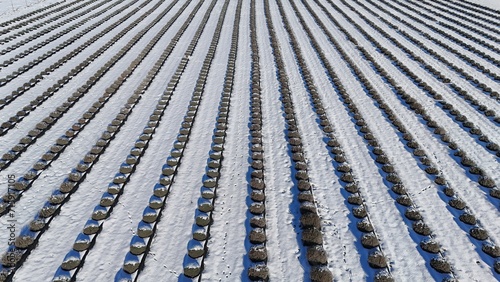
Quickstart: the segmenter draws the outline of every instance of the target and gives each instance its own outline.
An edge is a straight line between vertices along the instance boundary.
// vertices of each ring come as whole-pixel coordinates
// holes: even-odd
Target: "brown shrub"
[[[374,230],[373,227],[367,218],[363,218],[365,219],[358,221],[357,226],[358,230],[360,230],[362,232],[372,232]]]
[[[195,221],[196,224],[201,227],[206,226],[210,224],[211,219],[209,215],[205,213],[201,213],[196,216]]]
[[[420,243],[420,247],[425,251],[431,253],[437,253],[440,251],[440,247],[438,243],[435,241],[431,239],[425,239],[427,240],[422,240]]]
[[[466,212],[465,212],[459,216],[460,221],[461,221],[467,224],[471,225],[475,225],[477,221],[474,215]]]
[[[375,282],[394,282],[394,278],[386,271],[379,271],[381,272],[377,273],[374,279]]]
[[[300,203],[300,211],[302,214],[309,213],[316,213],[316,207],[314,203],[310,201],[305,201]]]
[[[297,186],[300,191],[307,191],[311,189],[311,186],[309,182],[305,180],[299,180]]]
[[[254,178],[263,179],[264,176],[263,171],[264,170],[253,170],[251,174],[251,177]]]
[[[250,225],[254,228],[265,228],[266,226],[266,221],[264,217],[262,216],[253,216],[250,220]]]
[[[446,184],[446,180],[442,177],[441,176],[437,176],[434,180],[435,183],[439,185],[444,185]]]
[[[301,239],[304,245],[309,246],[315,245],[319,245],[323,244],[323,240],[321,231],[316,228],[309,228],[304,230],[303,230]]]
[[[495,187],[495,183],[492,178],[486,177],[480,177],[479,182],[479,184],[487,188],[491,188]]]
[[[310,191],[303,191],[299,193],[298,198],[299,202],[305,202],[305,201],[309,202],[313,202],[314,200],[313,196]]]
[[[449,197],[451,197],[455,195],[455,193],[453,189],[453,188],[447,186],[447,187],[444,188],[443,191],[445,194],[446,195]]]
[[[305,162],[299,161],[300,162],[296,162],[295,165],[295,169],[298,170],[306,170],[307,168],[307,164]]]
[[[262,191],[258,190],[253,190],[250,196],[253,201],[261,202],[265,200],[265,195]]]
[[[34,239],[32,236],[26,235],[22,235],[15,238],[15,246],[20,249],[25,249],[32,245],[34,241]]]
[[[397,184],[401,182],[401,180],[397,174],[395,173],[390,173],[386,176],[386,180],[394,184]]]
[[[387,267],[387,263],[386,259],[380,251],[375,251],[369,255],[368,262],[371,268],[383,268]]]
[[[406,190],[403,184],[399,183],[396,184],[391,187],[391,190],[395,193],[399,195],[404,195],[406,194]]]
[[[43,219],[39,218],[30,222],[29,226],[31,231],[39,231],[45,227],[45,221]]]
[[[153,230],[151,225],[147,224],[143,224],[137,228],[137,235],[142,238],[150,237],[153,233]],[[84,233],[86,234],[90,234],[88,233],[86,233],[84,229]]]
[[[335,161],[339,163],[342,163],[346,161],[346,159],[344,155],[342,154],[337,154],[334,158]]]
[[[263,214],[265,211],[265,205],[263,203],[257,202],[255,202],[250,205],[249,210],[252,214],[257,215]]]
[[[425,172],[429,173],[427,174],[435,175],[439,173],[439,171],[436,167],[432,166],[428,166],[430,167],[425,168]]]
[[[418,220],[413,223],[412,227],[415,232],[421,235],[427,236],[431,234],[431,230],[430,229],[422,220]]]
[[[369,233],[363,234],[361,238],[361,243],[365,248],[370,249],[379,246],[379,242],[377,236],[372,232]]]
[[[500,247],[497,246],[492,244],[483,244],[482,249],[484,252],[494,258],[496,258],[500,257]]]
[[[385,164],[389,163],[389,158],[388,160],[387,156],[383,155],[379,155],[378,157],[377,155],[376,162],[380,164]]]
[[[472,174],[479,175],[483,175],[484,173],[484,171],[480,168],[476,166],[471,167],[469,168],[469,172]]]
[[[267,251],[265,246],[252,246],[248,254],[249,257],[251,261],[255,262],[259,262],[266,261],[267,259]]]
[[[357,193],[359,190],[359,188],[356,182],[352,182],[354,183],[348,183],[345,187],[346,191],[350,192],[351,193]]]
[[[251,163],[252,168],[260,170],[261,169],[263,169],[263,162],[260,160],[256,160],[252,161],[252,165]]]
[[[45,218],[47,218],[51,216],[56,212],[57,208],[57,206],[53,205],[47,205],[43,207],[39,212],[40,217]]]
[[[202,241],[208,239],[208,229],[204,227],[202,227],[196,226],[194,231],[193,232],[193,239],[195,240]]]
[[[351,171],[351,169],[349,165],[347,164],[342,164],[338,166],[337,169],[340,172],[347,173]]]
[[[475,165],[474,161],[469,158],[465,156],[463,158],[462,156],[461,164],[468,167],[475,166]]]
[[[450,206],[457,209],[462,210],[466,207],[466,204],[462,199],[455,197],[448,202]]]
[[[320,220],[319,216],[315,213],[305,213],[307,214],[303,214],[300,219],[301,224],[304,229],[309,228],[315,228],[320,229],[321,227]]]
[[[183,272],[185,276],[190,277],[188,278],[193,278],[197,276],[201,273],[202,269],[201,265],[195,260],[192,261],[192,262],[184,266]],[[134,267],[131,267],[132,272],[129,272],[129,270],[125,269],[125,264],[124,267],[123,267],[126,272],[131,273],[135,272]],[[138,264],[137,267],[138,269]]]
[[[343,175],[342,173],[341,180],[347,183],[352,183],[354,182],[354,178],[352,174],[350,173],[344,173]]]
[[[366,208],[365,210],[364,206],[359,206],[352,209],[353,215],[358,218],[362,218],[366,217],[367,213]]]
[[[8,267],[12,267],[16,265],[21,259],[23,254],[23,251],[19,250],[13,250],[5,253],[4,254],[2,257],[2,265]]]
[[[426,156],[425,152],[421,149],[415,149],[413,152],[414,155],[419,157]]]
[[[359,205],[361,205],[363,201],[362,202],[362,198],[358,195],[350,195],[347,200],[350,204]]]
[[[393,166],[389,164],[386,164],[382,166],[382,170],[387,173],[393,173],[395,171]]]
[[[189,243],[188,250],[188,255],[192,258],[197,258],[202,257],[205,253],[205,248],[203,243],[199,241],[193,240],[192,239]],[[131,248],[131,253],[136,254],[136,255],[141,253],[141,251],[145,250],[145,245],[139,245],[139,248],[135,247],[134,246],[135,249],[133,253],[132,250],[132,245]]]
[[[255,265],[249,268],[248,273],[249,279],[253,281],[267,281],[269,278],[269,270],[266,264],[260,264],[259,265]]]
[[[295,175],[295,178],[298,180],[305,180],[309,179],[309,178],[308,174],[306,170],[298,170]]]
[[[479,240],[485,240],[488,238],[488,234],[486,230],[482,228],[478,227],[473,227],[469,232],[471,236]]]
[[[403,195],[398,197],[397,197],[396,201],[398,202],[396,203],[402,204],[400,205],[406,206],[408,207],[412,205],[412,201],[410,197],[407,195]]]
[[[500,199],[500,189],[496,188],[494,188],[490,190],[490,196]]]
[[[65,270],[70,270],[74,269],[80,265],[81,259],[78,257],[74,256],[70,256],[70,257],[65,258],[61,265],[61,268]]]
[[[249,235],[249,239],[252,244],[260,244],[265,242],[266,240],[266,234],[263,228],[256,228],[252,230]]]

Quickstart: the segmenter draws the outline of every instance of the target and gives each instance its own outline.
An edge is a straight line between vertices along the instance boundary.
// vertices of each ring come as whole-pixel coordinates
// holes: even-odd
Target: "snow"
[[[469,0],[469,2],[475,3],[481,5],[488,7],[489,7],[498,11],[499,9],[500,11],[500,2],[499,2],[495,0]]]
[[[212,238],[225,238],[221,240],[209,240],[210,252],[205,261],[206,267],[202,278],[209,280],[233,281],[242,279],[246,276],[245,261],[231,258],[240,258],[246,251],[243,239],[246,235],[246,229],[245,218],[241,216],[246,213],[247,207],[245,203],[247,198],[246,187],[243,183],[247,181],[248,164],[239,162],[248,154],[248,142],[241,142],[248,140],[243,136],[248,136],[249,93],[243,92],[234,93],[231,102],[230,113],[242,113],[238,115],[230,116],[229,123],[228,136],[226,140],[224,157],[221,170],[221,177],[218,183],[224,189],[218,190],[218,197],[215,203],[215,208],[213,213],[214,223],[211,227],[210,231]],[[236,63],[239,67],[235,71],[234,89],[245,89],[249,84],[250,60],[249,27],[250,1],[243,1],[240,25],[239,46]],[[230,44],[228,37],[225,44]],[[233,31],[227,30],[228,35]]]
[[[428,264],[432,256],[419,246],[421,237],[411,229],[412,222],[404,216],[404,208],[395,202],[394,194],[348,109],[343,103],[302,26],[306,24],[381,147],[392,163],[414,204],[439,243],[443,257],[453,265],[452,276],[462,281],[500,281],[500,274],[493,269],[496,259],[481,250],[484,243],[500,244],[500,200],[490,195],[490,190],[478,184],[478,176],[472,174],[419,116],[409,109],[358,50],[362,46],[410,96],[423,105],[428,115],[447,131],[450,137],[496,184],[500,183],[500,158],[404,74],[357,29],[363,29],[471,121],[493,142],[500,144],[499,123],[460,97],[450,88],[450,84],[441,82],[364,20],[362,15],[473,96],[482,104],[500,114],[498,101],[403,36],[402,30],[473,76],[480,83],[500,92],[500,82],[392,17],[372,3],[379,5],[495,73],[500,74],[500,67],[430,29],[429,26],[414,21],[387,5],[387,2],[420,19],[426,19],[414,11],[406,9],[400,3],[409,5],[416,0],[333,1],[352,20],[347,19],[330,5],[330,0],[282,0],[284,11],[324,106],[325,112],[358,182],[381,250],[388,259],[388,269],[395,280],[438,281],[444,277]],[[130,277],[122,268],[124,262],[139,263],[142,257],[129,253],[130,245],[142,248],[147,241],[134,236],[145,212],[158,213],[147,205],[177,138],[224,3],[218,0],[152,138],[110,216],[102,221],[102,229],[96,237],[80,233],[148,122],[212,1],[201,1],[200,9],[120,130],[111,141],[99,160],[45,230],[20,268],[16,270],[13,281],[51,281],[56,276],[70,274],[58,268],[63,264],[85,259],[84,265],[78,270],[76,281],[125,281]],[[9,238],[30,233],[28,225],[72,170],[92,147],[148,73],[199,1],[193,0],[185,10],[179,11],[185,2],[180,1],[155,25],[70,109],[7,168],[0,168],[0,195],[6,194],[10,177],[21,178],[63,134],[77,121],[136,58],[175,13],[183,12],[96,116],[14,205],[12,216],[8,213],[0,216],[0,255],[9,249]],[[208,252],[203,262],[202,281],[248,281],[247,270],[252,263],[248,256],[249,225],[248,197],[251,84],[250,1],[243,1],[239,28],[239,44],[220,176],[207,246]],[[162,276],[163,281],[188,280],[182,273],[187,264],[199,261],[188,259],[187,248],[201,248],[205,242],[193,242],[192,234],[197,224],[193,224],[209,155],[231,44],[237,0],[230,0],[221,35],[190,136],[137,280],[152,281]],[[328,267],[336,281],[373,280],[378,271],[367,264],[368,256],[373,250],[365,249],[359,241],[363,233],[359,231],[282,21],[277,1],[270,1],[270,11],[291,93],[316,205],[322,224],[323,246],[328,256]],[[267,263],[272,281],[309,281],[310,268],[302,241],[292,163],[286,138],[285,113],[281,102],[274,58],[264,12],[264,0],[255,0],[262,91]],[[29,38],[29,43],[0,56],[0,80],[77,33],[132,2],[97,0],[69,14],[67,11],[86,1],[22,0],[0,0],[0,24],[55,3],[46,10],[0,27],[0,40],[26,29],[26,32],[0,46],[1,51]],[[458,220],[463,211],[452,208],[447,198],[367,91],[304,5],[307,2],[352,61],[391,109],[489,235],[487,241],[479,241],[468,235],[472,226]],[[0,138],[0,158],[80,87],[139,32],[174,1],[167,1],[135,26],[48,99]],[[154,0],[0,110],[0,126],[158,2]],[[0,86],[1,99],[147,0],[140,0],[21,75]],[[495,0],[432,0],[432,6],[413,7],[426,14],[424,7],[444,15],[449,10],[464,17],[470,17],[458,10],[471,9],[471,14],[497,22],[500,17],[500,2]],[[432,14],[439,22],[424,22],[446,32],[498,60],[500,54],[451,31],[439,23],[454,25],[453,22]],[[29,37],[97,4],[104,5],[37,38]],[[29,49],[89,16],[89,21],[37,50]],[[477,18],[470,18],[491,28],[486,29],[465,20],[464,23],[499,39],[498,26]],[[356,46],[329,19],[317,3],[326,7],[339,23],[357,42]],[[93,242],[88,254],[72,250],[75,242]],[[498,43],[468,29],[461,30],[490,44]],[[395,30],[375,16],[367,8],[398,27]],[[4,67],[1,63],[23,53],[27,53]],[[36,24],[53,20],[50,24],[28,30]],[[295,4],[304,20],[301,22],[290,1]],[[490,7],[483,10],[469,4],[471,2]],[[15,218],[15,230],[6,229]],[[460,20],[460,16],[447,14],[451,19]],[[58,7],[69,6],[55,13]]]
[[[67,2],[66,1],[56,0],[26,0],[22,1],[6,0],[1,0],[0,3],[0,16],[2,16],[2,21],[9,20],[11,18],[19,16],[19,15],[31,12],[35,10],[43,8],[52,4]],[[77,2],[76,0],[71,2]]]
[[[392,266],[393,274],[397,277],[419,277],[418,280],[425,280],[430,279],[429,274],[416,271],[426,263],[418,253],[416,248],[410,249],[400,249],[401,245],[394,245],[386,242],[393,240],[406,245],[415,245],[405,225],[404,221],[400,216],[396,205],[392,204],[387,188],[382,179],[361,137],[353,126],[344,126],[350,123],[347,113],[340,115],[336,109],[345,109],[338,99],[326,99],[333,94],[333,89],[327,92],[325,87],[333,87],[327,82],[319,89],[325,89],[325,99],[328,113],[335,118],[331,118],[341,137],[339,141],[344,149],[346,157],[352,166],[352,170],[360,177],[359,184],[366,199],[366,204],[370,214],[371,219],[382,244],[382,248],[389,258]],[[349,93],[359,93],[353,100],[357,103],[361,102],[359,108],[362,112],[367,108],[365,113],[372,115],[379,112],[374,110],[373,106],[366,98],[360,97],[363,90],[358,83],[346,83],[352,80],[351,73],[345,64],[333,64],[336,71]],[[325,39],[317,36],[323,43],[322,47],[331,57],[331,63],[342,61],[337,53]],[[396,137],[391,128],[384,130],[384,142],[388,139],[387,135]],[[316,62],[316,66],[309,69],[317,71],[319,77],[320,64]],[[366,116],[366,122],[378,120],[381,118]],[[392,140],[392,146],[399,145]],[[324,23],[329,22],[323,18]],[[313,34],[321,34],[319,31]],[[305,52],[306,55],[313,52]]]

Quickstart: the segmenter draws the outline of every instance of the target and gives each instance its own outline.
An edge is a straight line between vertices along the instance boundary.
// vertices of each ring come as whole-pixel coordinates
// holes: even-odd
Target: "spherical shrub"
[[[373,227],[367,218],[363,218],[365,219],[361,220],[357,223],[357,228],[362,232],[366,232],[364,233],[371,232],[374,230]]]
[[[251,247],[249,252],[248,255],[251,261],[255,262],[259,262],[266,261],[267,259],[267,251],[265,247],[266,246],[260,245],[258,246],[253,246]]]
[[[314,266],[311,270],[310,277],[312,282],[328,282],[333,281],[333,275],[330,270],[326,267],[322,267]]]
[[[488,234],[486,230],[482,228],[478,227],[473,227],[469,232],[471,236],[479,240],[485,240],[488,238]]]
[[[417,220],[419,221],[415,221],[412,225],[413,230],[417,233],[424,236],[427,236],[431,234],[431,230],[430,229],[422,220]]]
[[[317,246],[308,247],[307,252],[307,259],[310,265],[326,265],[328,261],[327,260],[327,256],[326,252],[321,245],[315,245]]]
[[[435,241],[431,239],[425,239],[420,242],[420,246],[424,251],[432,253],[437,253],[440,251],[440,247],[438,243]]]
[[[249,239],[252,244],[260,244],[265,242],[267,238],[266,239],[266,234],[264,229],[262,228],[255,228],[250,232],[249,237]]]
[[[257,265],[251,266],[248,271],[248,275],[250,280],[255,281],[267,281],[269,278],[269,270],[266,264],[259,264]]]
[[[387,263],[386,259],[380,251],[375,251],[369,255],[368,262],[371,268],[383,268],[387,267]]]
[[[430,262],[431,267],[441,273],[451,273],[451,265],[443,258],[432,258]]]

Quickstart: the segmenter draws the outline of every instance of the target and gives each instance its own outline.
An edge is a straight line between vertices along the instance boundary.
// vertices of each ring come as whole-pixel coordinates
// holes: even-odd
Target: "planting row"
[[[252,0],[250,10],[251,63],[250,110],[251,117],[250,126],[251,146],[249,153],[252,160],[252,164],[249,168],[251,179],[249,185],[249,190],[251,202],[248,207],[250,228],[247,240],[251,245],[247,252],[247,256],[253,264],[247,269],[249,279],[253,281],[268,281],[270,276],[269,269],[267,265],[267,251],[266,244],[267,240],[266,231],[267,226],[265,205],[266,197],[265,166],[264,161],[265,152],[262,141],[262,124],[263,120],[262,107],[262,89],[260,85],[261,79],[259,48],[257,38],[256,15],[255,0]]]
[[[190,278],[196,278],[201,279],[205,261],[208,251],[208,246],[210,235],[210,230],[213,223],[213,216],[215,204],[224,154],[228,124],[229,111],[233,89],[233,82],[235,70],[236,56],[238,47],[239,27],[241,12],[242,0],[239,0],[237,5],[233,28],[231,44],[223,89],[220,100],[216,120],[215,127],[213,131],[211,149],[209,153],[208,161],[203,178],[203,185],[200,190],[201,194],[197,202],[198,207],[195,212],[195,222],[193,226],[192,238],[187,245],[187,254],[184,260],[184,275]],[[209,52],[209,60],[205,60],[206,63],[211,63],[216,50],[225,12],[227,8],[227,3],[221,14],[216,33],[211,45],[212,49]]]
[[[288,143],[288,154],[290,157],[292,166],[291,170],[291,174],[293,181],[294,197],[293,202],[300,204],[299,212],[300,230],[297,230],[303,245],[302,247],[302,256],[304,256],[310,267],[309,274],[311,281],[332,281],[333,275],[327,266],[328,262],[327,254],[323,246],[323,235],[321,232],[321,221],[317,211],[309,176],[308,167],[303,148],[302,137],[297,125],[296,110],[292,100],[292,92],[289,86],[289,79],[285,67],[285,63],[277,37],[273,21],[271,14],[269,1],[264,0],[264,11],[268,30],[270,37],[276,72],[276,77],[279,83],[279,91],[286,124],[286,139]],[[282,20],[285,27],[290,31],[290,27],[286,18],[282,13]],[[294,37],[290,37],[292,44],[297,44]]]
[[[380,167],[380,175],[385,178],[386,184],[390,190],[389,194],[394,199],[396,203],[402,207],[401,214],[411,221],[405,223],[410,224],[412,230],[416,233],[413,237],[425,252],[437,254],[428,258],[430,266],[437,270],[438,272],[447,273],[451,272],[451,267],[445,258],[443,252],[434,238],[435,237],[418,210],[413,201],[411,195],[407,193],[399,175],[370,129],[364,118],[353,101],[326,58],[323,52],[310,31],[305,29],[334,86],[338,91],[346,108],[350,113],[354,120],[358,129],[365,140],[367,148],[371,151],[376,165]],[[330,41],[358,79],[366,91],[372,95],[379,96],[370,83],[359,69],[355,65],[335,39],[328,31],[308,4],[304,3]],[[372,267],[381,268],[387,267],[387,263],[381,251],[374,251],[369,258],[369,262]],[[357,210],[358,216],[362,218],[366,217],[368,212],[362,205],[363,199],[359,197],[353,196],[347,201],[358,206]],[[354,177],[350,173],[345,173],[341,179],[345,182],[355,183]],[[376,280],[383,281],[392,279],[385,272],[374,277]],[[334,148],[332,152],[337,160],[343,160],[344,157],[342,151],[338,151]],[[374,244],[369,247],[374,247],[378,246],[378,241],[375,236],[370,243]],[[299,13],[296,7],[294,12]],[[354,191],[359,189],[357,186]]]
[[[499,224],[500,204],[499,90],[500,66],[498,11],[478,8],[466,0],[437,1],[393,0],[276,0],[172,1],[158,0],[80,0],[51,6],[1,24],[0,41],[4,45],[0,84],[4,94],[0,98],[1,173],[9,176],[0,203],[0,221],[17,223],[3,239],[0,267],[0,281],[25,280],[32,275],[48,281],[104,280],[127,281],[151,280],[159,275],[168,280],[332,281],[345,280],[394,281],[404,279],[451,281],[472,279],[493,280],[500,278]]]
[[[425,148],[419,145],[412,135],[394,113],[390,107],[371,85],[369,84],[367,79],[361,76],[359,80],[364,83],[368,94],[373,98],[380,109],[384,111],[386,117],[401,134],[400,140],[413,154],[420,161],[421,167],[438,186],[438,187],[447,197],[447,203],[454,209],[458,211],[464,210],[464,213],[457,212],[453,212],[454,216],[467,225],[463,227],[469,232],[472,241],[476,243],[485,253],[494,258],[499,257],[500,249],[493,241],[489,240],[488,233],[482,225],[478,223],[475,216],[469,208],[465,201],[455,194],[454,189],[450,187],[447,181],[441,171],[440,165],[433,162],[431,158],[427,155]],[[377,62],[363,47],[357,47],[363,55],[365,59],[371,63],[378,74],[384,78],[390,85],[393,91],[405,101],[409,108],[414,111],[422,107],[414,106],[415,101],[406,102],[410,97],[395,81]],[[407,197],[407,193],[405,187],[393,187],[393,191],[397,194],[402,195],[397,199],[399,204],[411,206],[412,201]],[[387,166],[385,158],[381,155],[381,151],[377,150],[373,152],[377,157],[376,161],[383,164],[382,171],[390,173],[393,171],[392,166]],[[433,241],[432,244],[422,243],[420,244],[423,249],[434,253],[438,251],[437,244]],[[493,196],[498,194],[498,188],[492,188],[489,193]],[[442,130],[436,130],[434,134],[441,136]],[[414,214],[407,211],[406,216],[412,218]],[[463,151],[457,151],[459,156],[465,157]],[[415,209],[417,219],[421,217]],[[495,260],[487,259],[488,263],[492,263]],[[352,43],[358,45],[355,40],[351,38]],[[355,67],[354,72],[362,74]],[[348,32],[344,29],[343,32],[348,36]],[[332,37],[329,36],[330,41],[334,42]],[[422,115],[426,115],[424,110]],[[481,241],[485,242],[483,245]]]
[[[204,93],[208,75],[216,51],[229,1],[225,1],[209,48],[196,82],[190,101],[179,130],[177,137],[162,169],[159,181],[155,185],[149,203],[143,212],[142,220],[138,225],[136,234],[132,237],[129,251],[126,256],[122,267],[115,276],[116,281],[136,279],[143,267],[157,230],[157,224],[161,217],[180,165],[195,122],[199,107]],[[206,247],[200,243],[206,240],[209,235],[207,226],[212,218],[207,213],[213,205],[207,201],[215,197],[215,188],[219,174],[219,170],[222,159],[222,153],[227,119],[230,90],[225,89],[221,103],[225,102],[226,106],[220,105],[218,120],[219,124],[214,133],[218,134],[214,138],[206,177],[202,191],[202,199],[199,203],[199,207],[203,210],[196,214],[196,221],[200,227],[193,230],[193,244],[188,245],[188,254],[202,256]],[[193,52],[217,1],[212,1],[197,30],[194,37],[185,53],[183,58],[188,58]],[[176,76],[172,78],[166,91],[174,91],[179,79],[187,64],[187,60],[178,65]],[[195,265],[187,264],[184,271],[186,276],[191,277],[197,276],[201,271],[201,264]]]
[[[54,281],[63,281],[69,277],[75,278],[79,270],[83,265],[85,258],[94,245],[101,230],[104,220],[110,217],[124,190],[141,159],[148,148],[149,143],[154,137],[155,132],[161,121],[163,115],[167,109],[179,79],[188,63],[188,59],[184,57],[181,62],[163,94],[157,104],[146,125],[138,137],[134,147],[130,151],[130,153],[120,167],[113,180],[108,186],[107,192],[102,195],[98,205],[95,207],[90,219],[86,223],[81,233],[79,233],[73,245],[73,249],[66,255],[59,269],[54,276]],[[201,7],[201,2],[196,5],[169,45],[162,54],[152,70],[157,73],[168,58],[182,35]],[[191,1],[187,1],[175,16],[171,19],[167,25],[170,26],[185,9]],[[154,196],[150,200],[150,206],[157,207],[160,203],[158,197]],[[150,84],[154,77],[146,77],[141,84]],[[138,88],[135,93],[145,92],[146,89]]]

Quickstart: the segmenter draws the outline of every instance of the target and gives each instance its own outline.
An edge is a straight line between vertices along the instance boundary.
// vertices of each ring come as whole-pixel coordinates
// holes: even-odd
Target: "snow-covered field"
[[[0,121],[0,281],[159,281],[283,281],[500,281],[500,3],[495,0],[129,0],[16,0],[0,1]]]

